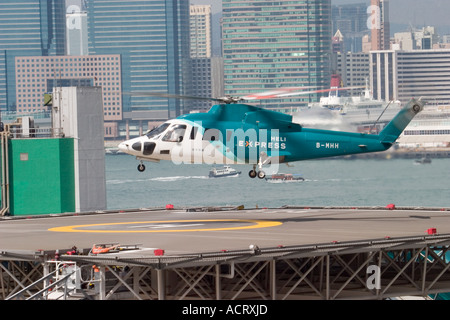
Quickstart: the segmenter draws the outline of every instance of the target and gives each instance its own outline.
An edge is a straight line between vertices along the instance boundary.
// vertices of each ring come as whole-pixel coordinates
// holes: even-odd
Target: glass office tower
[[[334,34],[339,30],[342,34],[344,38],[344,50],[345,52],[349,51],[353,53],[357,53],[362,52],[362,37],[370,33],[370,31],[367,27],[367,21],[368,17],[367,8],[367,4],[362,1],[362,3],[343,4],[333,5],[332,8],[332,33]]]
[[[189,56],[189,1],[183,0],[133,0],[127,1],[87,0],[89,43],[89,54],[120,54],[122,63],[122,75],[123,107],[124,117],[133,120],[163,120],[180,115],[183,111],[184,100],[152,97],[142,95],[138,96],[129,93],[142,92],[180,94],[184,94],[183,87],[187,71]]]
[[[15,73],[15,57],[20,56],[65,55],[65,0],[2,0],[0,3],[0,110],[15,111],[16,102]],[[29,60],[28,68],[32,69],[33,63]]]
[[[312,86],[318,89],[328,88],[330,84],[331,24],[331,0],[289,0],[269,1],[223,0],[223,46],[225,82],[225,95],[240,96],[267,91],[277,88],[300,86]],[[320,99],[318,94],[292,97],[288,99],[262,100],[257,104],[264,107],[286,111],[292,107],[304,106],[308,103]]]

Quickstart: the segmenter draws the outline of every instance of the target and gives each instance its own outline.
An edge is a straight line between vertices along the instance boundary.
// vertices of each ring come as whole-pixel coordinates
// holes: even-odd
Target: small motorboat
[[[416,158],[415,163],[418,164],[430,164],[432,162],[431,158],[427,157],[423,157],[425,158],[417,159]]]
[[[297,174],[285,174],[281,173],[279,174],[275,174],[265,178],[268,181],[304,181],[305,179],[299,175]]]

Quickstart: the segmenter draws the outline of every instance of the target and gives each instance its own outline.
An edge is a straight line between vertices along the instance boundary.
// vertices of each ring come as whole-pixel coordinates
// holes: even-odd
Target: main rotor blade
[[[184,95],[173,94],[152,92],[124,92],[123,94],[135,96],[144,96],[155,97],[168,98],[181,99],[202,100],[217,101],[228,104],[231,103],[235,103],[246,100],[258,100],[287,97],[291,96],[304,95],[334,91],[347,90],[360,88],[364,88],[364,86],[346,87],[335,87],[327,89],[304,91],[306,89],[317,88],[317,86],[306,86],[302,87],[295,87],[281,88],[259,93],[253,94],[248,95],[243,97],[236,97],[226,96],[217,98],[207,97],[203,97]]]
[[[264,92],[257,93],[248,95],[241,98],[243,100],[257,100],[275,98],[279,97],[282,95],[287,94],[293,92],[297,92],[301,90],[314,88],[318,88],[315,86],[305,86],[303,87],[294,87],[280,88]]]
[[[174,94],[161,93],[143,92],[124,92],[123,94],[135,96],[147,96],[154,97],[169,98],[182,99],[203,100],[209,100],[222,101],[222,100],[218,98],[204,97],[191,96]]]
[[[325,89],[312,91],[306,92],[299,92],[289,93],[282,96],[306,95],[307,94],[321,93],[335,91],[339,91],[350,90],[355,89],[364,88],[364,86],[355,86],[353,87],[344,87]]]
[[[340,87],[325,89],[305,91],[301,91],[301,89],[311,88],[313,87],[301,87],[283,88],[277,89],[263,93],[250,95],[246,96],[241,99],[245,100],[258,100],[276,98],[281,98],[285,97],[301,95],[305,95],[317,93],[321,93],[333,91],[348,90],[362,88],[365,86],[355,86],[353,87]]]
[[[185,99],[198,100],[202,100],[217,101],[228,104],[231,103],[235,103],[243,100],[242,98],[238,98],[229,96],[219,97],[220,98],[206,97],[191,96],[185,95],[171,94],[163,93],[141,92],[124,92],[124,94],[136,96],[162,97],[163,98]]]

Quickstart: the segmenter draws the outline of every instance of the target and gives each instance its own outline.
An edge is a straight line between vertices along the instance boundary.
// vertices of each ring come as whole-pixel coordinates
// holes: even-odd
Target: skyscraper
[[[372,11],[371,16],[373,20],[371,27],[371,50],[390,50],[390,33],[389,10],[389,0],[371,0],[371,5]]]
[[[207,58],[211,57],[212,50],[211,27],[211,5],[190,5],[190,40],[191,58]]]
[[[80,11],[75,11],[71,12],[67,12],[66,18],[67,24],[67,55],[88,55],[88,44],[87,21],[87,13]]]
[[[284,0],[273,2],[263,1],[223,0],[223,32],[224,78],[225,95],[239,96],[271,90],[277,88],[297,86],[312,86],[318,89],[328,88],[330,84],[331,26],[331,0],[316,0],[300,1]],[[317,94],[298,96],[287,99],[261,100],[261,106],[269,108],[282,109],[304,105],[319,98]]]
[[[125,118],[133,120],[163,120],[181,114],[183,110],[183,100],[152,97],[142,95],[138,96],[126,93],[146,92],[177,94],[183,94],[183,87],[187,71],[189,55],[189,1],[183,0],[135,0],[129,1],[87,0],[89,43],[89,53],[98,55],[113,54],[121,54],[122,70],[123,109]]]
[[[363,2],[362,3],[348,4],[340,4],[332,6],[332,15],[333,35],[338,31],[343,35],[343,39],[345,51],[358,52],[362,52],[362,39],[364,35],[369,34],[369,31],[367,27],[367,4]]]
[[[221,57],[212,57],[212,34],[211,11],[211,5],[190,5],[190,32],[191,62],[191,80],[189,89],[193,96],[206,97],[218,97],[223,95],[223,86],[222,61]],[[209,109],[214,101],[202,100],[195,100],[190,103],[191,109],[196,110]]]
[[[0,3],[0,110],[15,110],[16,103],[15,56],[32,56],[65,55],[65,0],[2,0]],[[33,68],[30,63],[28,68]]]
[[[107,55],[103,56],[93,55],[85,55],[81,56],[36,56],[16,57],[16,74],[17,112],[35,112],[44,111],[46,107],[43,104],[44,93],[52,92],[54,87],[67,86],[102,86],[102,99],[104,106],[104,115],[106,121],[115,121],[122,120],[121,99],[120,55]]]

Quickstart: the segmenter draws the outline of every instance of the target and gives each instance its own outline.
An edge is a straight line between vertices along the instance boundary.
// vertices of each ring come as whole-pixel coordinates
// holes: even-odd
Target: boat
[[[228,177],[233,176],[237,176],[241,174],[241,171],[237,171],[229,166],[224,166],[220,168],[213,167],[209,172],[209,178]]]
[[[112,147],[108,147],[106,148],[105,149],[105,153],[108,154],[114,155],[121,154],[125,154],[117,148]]]
[[[305,179],[299,175],[297,174],[287,174],[282,173],[278,174],[274,174],[269,177],[265,177],[266,181],[304,181]]]
[[[425,158],[417,159],[416,158],[415,163],[418,164],[430,164],[432,162],[431,158],[427,157],[423,157]]]

